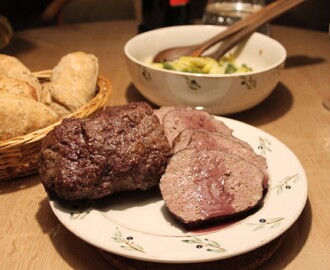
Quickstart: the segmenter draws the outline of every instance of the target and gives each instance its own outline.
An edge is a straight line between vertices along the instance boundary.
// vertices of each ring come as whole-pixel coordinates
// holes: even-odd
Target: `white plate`
[[[234,135],[246,141],[254,148],[257,153],[265,156],[269,167],[270,179],[270,186],[263,207],[249,216],[235,223],[222,227],[212,227],[203,231],[186,231],[167,211],[159,191],[150,191],[146,192],[138,191],[114,195],[102,200],[92,202],[66,203],[50,198],[50,206],[61,223],[74,234],[85,241],[105,251],[135,259],[155,262],[178,263],[186,263],[219,260],[245,253],[264,245],[282,234],[297,220],[305,205],[307,198],[307,179],[303,167],[295,155],[282,143],[272,136],[256,128],[241,122],[221,117],[216,117],[234,130]]]

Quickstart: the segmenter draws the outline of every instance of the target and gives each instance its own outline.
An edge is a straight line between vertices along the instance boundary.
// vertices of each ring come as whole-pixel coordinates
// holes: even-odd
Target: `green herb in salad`
[[[228,54],[220,59],[219,61],[209,57],[197,57],[183,56],[176,60],[167,62],[159,63],[152,63],[153,66],[164,69],[183,72],[191,73],[208,74],[230,74],[238,72],[249,72],[253,69],[245,64],[239,65],[236,63],[235,58],[232,54]]]

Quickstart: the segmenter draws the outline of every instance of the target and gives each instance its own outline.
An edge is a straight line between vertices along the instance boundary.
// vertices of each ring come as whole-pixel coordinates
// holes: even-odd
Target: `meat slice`
[[[219,150],[237,155],[240,157],[253,164],[263,171],[264,175],[264,187],[266,188],[268,184],[268,168],[266,160],[263,156],[256,154],[251,147],[251,146],[235,137],[231,136],[226,136],[222,134],[214,132],[210,132],[198,129],[200,130],[185,130],[176,138],[173,150],[174,153],[181,149],[188,148],[194,148],[199,150],[208,149]],[[183,138],[180,140],[181,136]]]
[[[171,155],[171,150],[163,129],[148,103],[137,102],[122,106],[108,107],[103,111],[89,118],[83,119],[66,119],[43,139],[39,160],[39,174],[46,191],[55,193],[60,197],[71,200],[101,198],[116,192],[130,190],[140,189],[144,190],[158,186],[161,177],[165,170],[168,160]]]
[[[208,113],[204,111],[195,110],[182,108],[181,107],[174,110],[167,112],[163,118],[163,124],[166,136],[171,146],[174,140],[179,133],[185,129],[189,128],[198,129],[203,129],[208,131],[212,131],[219,132],[226,135],[232,135],[232,130],[221,121],[218,120]]]
[[[174,153],[185,148],[190,144],[193,139],[192,138],[195,133],[204,132],[203,135],[210,137],[219,137],[217,136],[225,137],[240,144],[244,147],[253,151],[253,148],[246,142],[234,136],[230,135],[226,135],[222,133],[209,131],[203,129],[187,128],[180,132],[175,138],[172,144],[173,151]],[[204,142],[205,147],[210,148],[210,147],[214,148],[213,147],[212,145],[205,145],[205,143]],[[216,145],[213,146],[216,147]]]
[[[163,119],[164,117],[169,111],[174,110],[180,107],[174,106],[164,106],[154,110],[154,114],[156,115],[159,120],[162,125],[163,123]]]
[[[172,157],[160,182],[160,190],[166,205],[170,212],[185,224],[189,226],[197,225],[217,219],[222,219],[235,216],[257,207],[261,204],[265,190],[263,184],[264,178],[264,174],[259,168],[236,155],[218,150],[199,150],[191,148],[187,148],[178,152]]]

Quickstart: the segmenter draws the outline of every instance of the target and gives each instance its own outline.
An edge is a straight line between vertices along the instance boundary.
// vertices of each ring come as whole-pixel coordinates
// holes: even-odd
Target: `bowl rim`
[[[175,28],[213,28],[224,29],[228,27],[216,25],[208,25],[196,24],[194,25],[187,25],[171,26],[159,28],[138,34],[131,38],[127,41],[124,47],[124,52],[126,57],[133,62],[139,65],[154,71],[156,72],[160,72],[168,74],[189,76],[199,78],[197,77],[210,78],[228,78],[237,77],[248,74],[251,75],[260,74],[266,72],[284,64],[287,57],[287,52],[284,46],[280,42],[269,36],[262,34],[258,32],[255,32],[251,35],[258,35],[270,40],[282,51],[283,56],[275,63],[265,68],[259,69],[255,71],[247,72],[239,72],[228,74],[211,74],[191,73],[187,72],[175,71],[164,69],[152,66],[148,63],[138,60],[131,55],[129,51],[129,47],[131,46],[133,42],[142,37],[148,35],[150,35],[156,32],[161,32],[171,30]]]

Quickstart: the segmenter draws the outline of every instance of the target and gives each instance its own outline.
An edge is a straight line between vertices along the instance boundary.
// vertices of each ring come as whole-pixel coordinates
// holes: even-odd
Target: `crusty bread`
[[[96,89],[97,76],[99,71],[98,60],[94,55],[85,53],[80,51],[78,52],[71,53],[62,57],[58,64],[54,67],[51,78],[49,83],[43,85],[43,91],[50,92],[51,98],[51,102],[48,106],[55,108],[61,108],[59,112],[62,116],[63,111],[73,112],[75,111],[84,105],[94,97]],[[57,103],[54,105],[50,104],[52,103]]]
[[[32,87],[35,89],[38,99],[38,101],[41,95],[41,85],[37,77],[33,75],[31,71],[20,61],[15,57],[3,54],[0,54],[0,74],[3,74],[10,78],[26,82],[27,83]]]
[[[36,100],[38,99],[36,91],[31,85],[24,81],[23,81],[8,77],[7,75],[1,74],[0,75],[0,95],[3,94],[9,94],[18,95],[23,97],[30,98]]]
[[[56,92],[55,91],[56,84],[50,82],[46,82],[42,84],[43,94],[41,100],[42,104],[43,103],[52,109],[57,115],[60,119],[62,119],[66,117],[67,115],[71,114],[71,111],[64,105],[53,100],[52,96],[52,92]]]
[[[8,139],[16,136],[23,135],[33,131],[47,126],[58,120],[63,118],[76,111],[87,103],[95,96],[99,69],[98,60],[94,55],[81,52],[75,52],[63,56],[59,62],[54,68],[49,82],[40,83],[37,77],[21,62],[16,58],[8,55],[0,54],[0,140]]]
[[[3,140],[26,134],[36,130],[47,126],[57,121],[58,117],[50,108],[43,104],[30,98],[9,94],[1,94],[0,103],[0,140]]]

